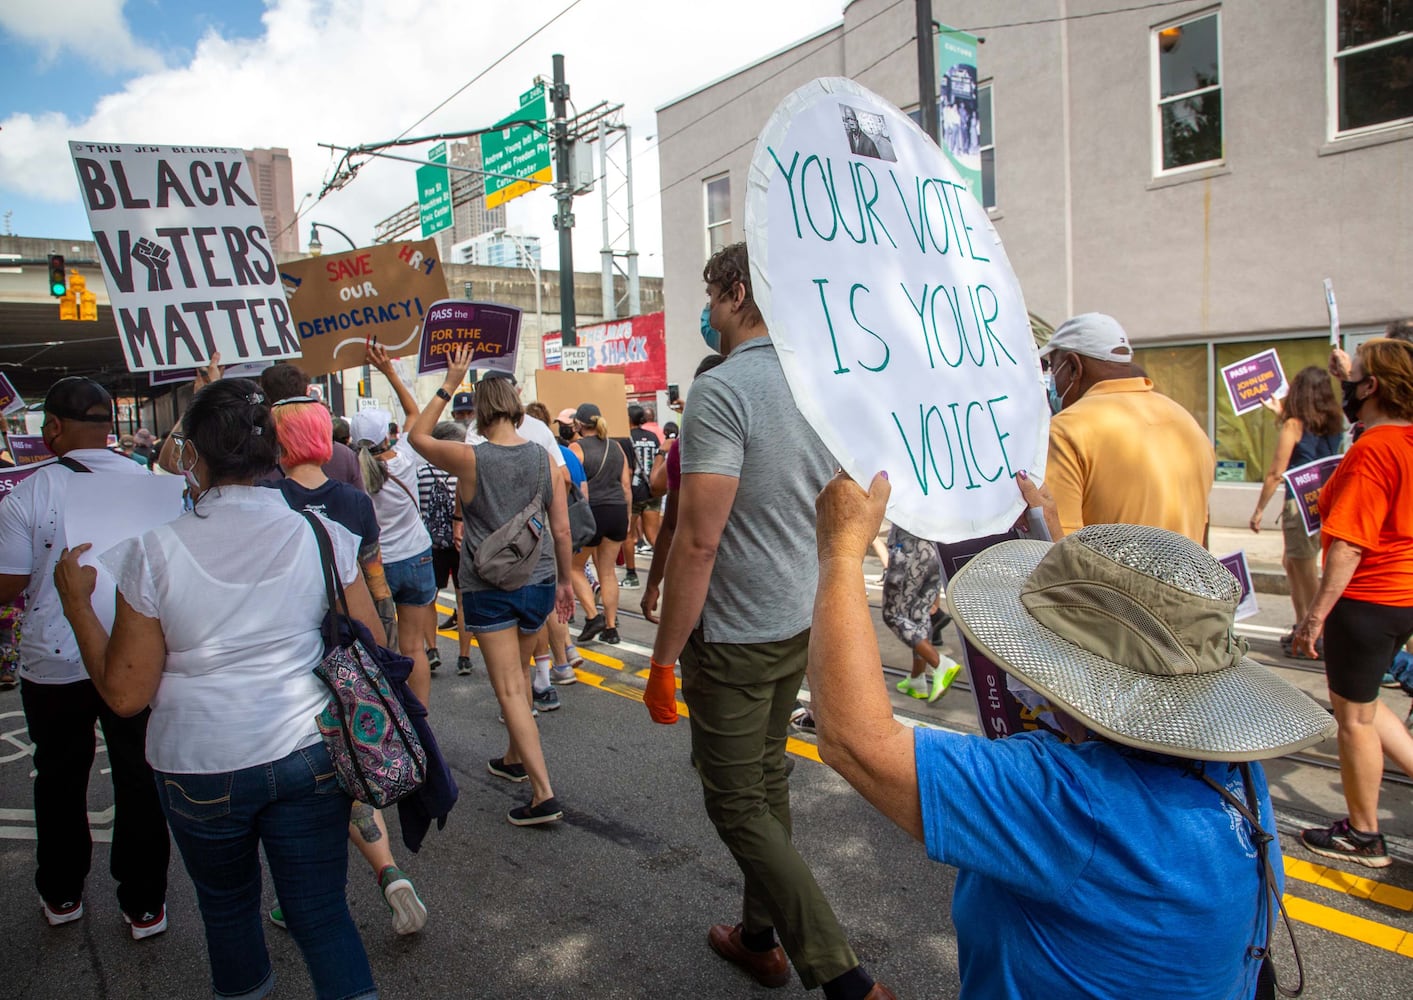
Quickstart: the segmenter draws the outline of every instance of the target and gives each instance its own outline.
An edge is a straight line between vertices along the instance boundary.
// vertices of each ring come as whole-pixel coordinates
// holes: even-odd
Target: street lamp
[[[536,329],[537,343],[536,350],[540,351],[543,339],[543,317],[541,305],[541,273],[539,263],[519,238],[504,227],[500,227],[491,232],[491,236],[508,238],[514,243],[533,271],[535,283],[535,305],[537,317],[537,325]]]
[[[349,236],[339,229],[330,225],[315,222],[311,222],[311,229],[308,244],[308,252],[310,256],[318,256],[322,253],[323,247],[318,234],[320,226],[334,232],[346,240],[349,244],[351,249],[358,250],[357,244]]]

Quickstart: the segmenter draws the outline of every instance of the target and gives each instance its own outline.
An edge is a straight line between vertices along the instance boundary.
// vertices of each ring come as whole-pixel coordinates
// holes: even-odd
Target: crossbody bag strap
[[[58,464],[76,473],[92,473],[91,469],[78,461],[67,456],[57,459]]]
[[[1296,998],[1302,994],[1304,985],[1303,964],[1289,916],[1278,888],[1275,873],[1270,860],[1268,846],[1276,838],[1264,830],[1259,819],[1259,802],[1249,763],[1241,761],[1238,765],[1247,801],[1243,803],[1224,786],[1203,772],[1198,775],[1243,817],[1252,829],[1252,837],[1258,854],[1258,871],[1261,881],[1260,905],[1266,915],[1265,939],[1261,946],[1252,946],[1253,956],[1269,964],[1275,990],[1285,997]],[[1297,983],[1293,990],[1282,986],[1275,975],[1270,946],[1274,931],[1273,915],[1278,911],[1284,923],[1291,946],[1297,973]]]
[[[609,443],[609,439],[600,439],[600,443],[603,445],[604,449],[602,454],[600,466],[592,478],[597,479],[603,471],[606,464]]]
[[[316,514],[302,509],[299,513],[309,522],[314,532],[320,556],[327,598],[330,612],[349,617],[346,594],[338,574],[331,541],[326,529]],[[329,628],[328,645],[331,647],[337,644],[337,636],[330,621]]]
[[[387,475],[393,481],[409,496],[415,506],[420,510],[420,504],[417,498],[400,478],[388,470]]]

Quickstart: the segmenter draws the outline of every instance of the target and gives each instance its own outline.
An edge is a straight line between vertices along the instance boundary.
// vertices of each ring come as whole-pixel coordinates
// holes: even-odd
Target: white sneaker
[[[399,869],[391,866],[379,877],[385,899],[393,915],[393,928],[395,933],[400,936],[416,933],[424,927],[428,918],[427,910],[417,893],[410,879]]]
[[[157,913],[143,913],[134,918],[124,913],[123,918],[126,923],[130,925],[131,934],[134,940],[140,940],[158,935],[165,932],[168,927],[167,917],[165,911],[165,906],[162,906]]]
[[[41,896],[42,912],[50,926],[57,926],[76,921],[82,918],[84,914],[84,907],[81,899],[75,902],[70,902],[63,904],[56,908],[51,908]]]

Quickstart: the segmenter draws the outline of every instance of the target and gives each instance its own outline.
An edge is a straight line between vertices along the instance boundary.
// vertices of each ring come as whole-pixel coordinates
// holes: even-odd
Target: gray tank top
[[[457,583],[461,590],[479,591],[499,589],[480,578],[475,572],[473,562],[475,550],[492,532],[507,522],[531,500],[538,481],[547,513],[552,503],[554,473],[545,450],[533,442],[510,446],[485,442],[475,445],[477,472],[477,493],[470,504],[463,504],[463,544]],[[547,519],[546,529],[540,538],[540,556],[529,585],[556,583],[556,569],[553,542]]]

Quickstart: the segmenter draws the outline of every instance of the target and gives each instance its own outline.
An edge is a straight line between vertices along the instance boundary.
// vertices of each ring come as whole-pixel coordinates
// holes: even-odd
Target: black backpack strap
[[[327,638],[328,646],[332,647],[338,643],[338,638],[334,624],[334,615],[348,616],[348,608],[346,595],[338,575],[330,537],[318,516],[307,510],[298,511],[310,524],[314,532],[320,556],[330,614],[326,621],[329,631]]]
[[[92,470],[78,461],[67,456],[58,458],[57,462],[74,473],[91,473]]]

